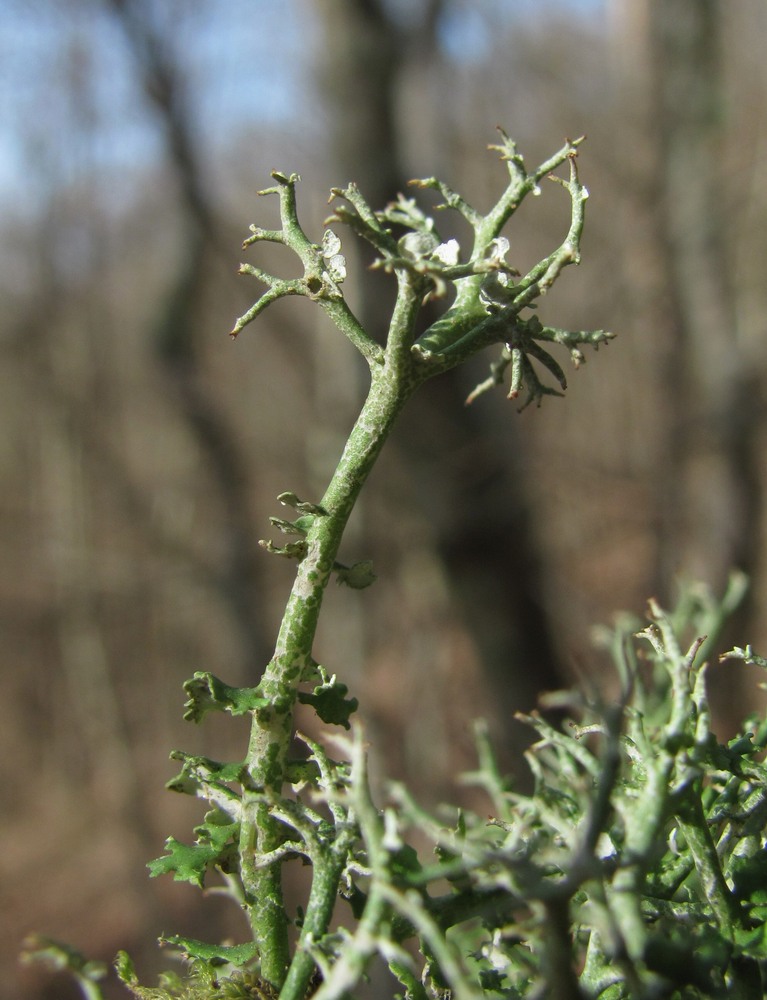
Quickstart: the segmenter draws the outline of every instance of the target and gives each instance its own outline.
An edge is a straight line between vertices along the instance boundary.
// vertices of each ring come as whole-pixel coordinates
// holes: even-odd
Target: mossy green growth
[[[523,794],[499,771],[485,727],[477,726],[478,765],[464,780],[485,792],[486,807],[427,813],[400,784],[389,787],[379,808],[370,791],[364,742],[358,726],[332,742],[338,759],[320,742],[302,736],[307,760],[291,760],[285,774],[292,793],[243,791],[244,800],[267,812],[280,835],[257,844],[256,864],[265,867],[300,860],[311,867],[312,883],[307,903],[290,916],[294,946],[282,988],[263,977],[263,952],[257,939],[221,946],[173,935],[164,941],[185,959],[186,975],[168,973],[157,987],[142,987],[128,957],[118,959],[119,978],[139,1000],[194,1000],[243,997],[343,1000],[363,995],[365,975],[375,961],[386,963],[405,996],[422,1000],[559,997],[581,1000],[713,1000],[727,995],[757,999],[767,990],[767,764],[767,718],[755,715],[728,741],[719,741],[712,728],[706,681],[718,631],[743,594],[745,583],[737,575],[720,601],[701,588],[689,588],[670,612],[651,601],[647,625],[626,616],[598,639],[612,653],[620,682],[618,696],[606,701],[595,691],[552,695],[543,706],[570,713],[564,724],[555,725],[538,712],[523,718],[537,735],[526,756],[533,779],[532,791]],[[223,854],[214,869],[244,909],[241,838],[234,852],[227,824],[235,808],[227,798],[225,808],[208,815],[197,846],[219,846]],[[44,940],[37,953],[73,971],[89,1000],[101,999],[102,968],[91,967],[74,951]],[[221,795],[216,780],[236,783],[237,768],[189,756],[184,765],[209,795]],[[766,662],[746,647],[721,654],[719,670],[737,669],[734,659],[764,670]],[[197,881],[200,854],[180,850],[168,870]],[[321,686],[335,683],[316,667]]]
[[[456,213],[471,233],[466,250],[440,235],[435,217],[408,196],[375,211],[354,184],[332,191],[334,209],[318,242],[308,236],[297,216],[297,175],[273,171],[273,185],[260,193],[279,200],[280,227],[271,231],[254,225],[243,246],[250,251],[264,243],[281,245],[293,253],[300,274],[286,280],[254,264],[242,264],[241,273],[256,278],[265,289],[232,329],[235,336],[281,297],[301,295],[320,307],[367,362],[370,388],[323,496],[308,501],[289,489],[277,497],[290,516],[269,519],[285,540],[262,542],[267,552],[292,560],[296,574],[272,654],[256,687],[231,686],[211,672],[199,671],[186,684],[185,718],[202,724],[211,711],[251,718],[251,732],[242,761],[226,762],[175,752],[183,767],[168,787],[202,799],[208,811],[189,845],[170,837],[164,855],[149,864],[152,875],[166,874],[208,889],[214,880],[245,915],[244,941],[221,947],[174,937],[174,946],[189,963],[189,978],[170,977],[156,990],[141,986],[126,957],[119,962],[121,980],[137,997],[280,996],[281,1000],[302,1000],[313,990],[320,999],[350,997],[376,954],[384,958],[408,996],[474,996],[502,980],[485,967],[477,977],[466,972],[457,926],[468,915],[476,922],[505,909],[495,886],[492,906],[473,880],[488,852],[503,849],[492,837],[502,828],[485,829],[475,845],[469,824],[449,863],[423,864],[408,844],[402,813],[378,810],[370,795],[362,738],[350,721],[358,703],[341,680],[318,664],[314,645],[325,592],[331,579],[360,592],[375,582],[375,572],[369,559],[339,560],[345,527],[368,477],[410,397],[426,382],[495,346],[500,352],[489,377],[473,391],[468,402],[508,378],[508,396],[537,402],[565,391],[566,377],[553,352],[562,347],[576,367],[584,361],[583,345],[599,346],[613,336],[605,331],[570,331],[544,326],[533,313],[538,297],[548,293],[565,267],[579,262],[587,192],[576,169],[580,140],[571,141],[530,171],[514,143],[502,130],[496,147],[506,175],[497,202],[484,214],[435,177],[413,183],[437,192],[444,202],[436,209]],[[569,195],[569,217],[563,242],[522,275],[508,258],[510,244],[503,232],[524,199],[550,177]],[[396,295],[383,344],[364,328],[344,296],[346,265],[338,226],[373,246],[377,267],[393,277]],[[300,909],[289,910],[283,894],[283,868],[299,860],[309,868],[312,883]],[[296,706],[313,708],[322,727],[333,727],[321,743],[296,732]],[[430,904],[432,874],[469,894]],[[356,924],[344,929],[337,901],[349,901]],[[416,939],[427,965],[417,973],[408,939]],[[444,307],[435,322],[424,320],[423,305],[429,300]],[[297,760],[296,743],[304,747],[305,761]]]

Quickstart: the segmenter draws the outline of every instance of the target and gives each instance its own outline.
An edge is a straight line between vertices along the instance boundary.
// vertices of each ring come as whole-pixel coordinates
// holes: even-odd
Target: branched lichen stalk
[[[306,554],[300,562],[278,636],[275,651],[259,686],[260,694],[270,700],[268,706],[255,710],[246,763],[248,785],[244,794],[240,847],[243,879],[254,936],[261,956],[263,977],[277,986],[282,985],[289,963],[288,924],[280,884],[280,863],[258,868],[258,856],[276,849],[282,836],[280,825],[270,814],[262,791],[280,795],[284,781],[288,749],[294,730],[293,716],[299,683],[312,662],[312,650],[325,588],[337,555],[343,532],[356,500],[414,384],[403,380],[395,369],[383,367],[373,374],[370,391],[320,506],[323,512],[315,516],[306,536]]]
[[[343,1000],[352,996],[377,952],[413,1000],[439,996],[476,1000],[488,996],[667,996],[756,998],[764,995],[767,768],[758,755],[767,744],[767,722],[753,723],[724,747],[713,737],[701,636],[716,632],[744,586],[735,582],[722,603],[691,592],[672,616],[652,602],[649,627],[637,634],[635,624],[620,626],[612,643],[625,693],[620,705],[608,708],[591,699],[573,699],[581,724],[557,728],[538,715],[516,717],[533,724],[539,740],[526,752],[535,786],[531,796],[515,791],[503,780],[485,735],[479,733],[479,768],[472,781],[490,794],[494,815],[460,812],[452,826],[418,806],[404,789],[391,789],[391,804],[382,814],[372,800],[361,731],[343,745],[341,762],[294,729],[295,704],[312,704],[323,723],[347,726],[357,700],[313,657],[313,642],[330,573],[351,587],[365,587],[375,578],[368,560],[344,567],[336,558],[349,515],[401,410],[419,383],[459,364],[493,343],[502,353],[470,400],[509,377],[509,397],[525,389],[529,402],[566,389],[566,374],[550,348],[565,348],[576,367],[583,362],[582,344],[599,345],[611,334],[546,327],[529,311],[569,264],[578,262],[587,192],[578,179],[575,141],[529,173],[512,140],[500,133],[510,181],[495,206],[483,216],[436,177],[418,183],[435,190],[473,229],[473,247],[463,258],[457,240],[441,241],[433,219],[405,196],[376,213],[353,184],[333,195],[342,202],[329,221],[347,225],[380,255],[375,265],[396,278],[398,288],[385,344],[379,344],[359,325],[340,290],[347,270],[338,234],[327,228],[317,244],[303,232],[295,206],[296,176],[273,172],[282,226],[278,231],[252,227],[246,246],[268,241],[291,249],[304,269],[301,276],[284,280],[250,264],[241,268],[267,288],[234,326],[234,335],[277,299],[298,294],[318,304],[369,363],[371,387],[325,495],[314,503],[286,491],[277,499],[298,511],[297,519],[269,518],[292,541],[266,549],[297,560],[297,571],[271,660],[258,687],[232,687],[207,671],[186,682],[186,718],[197,722],[211,710],[253,717],[246,760],[225,763],[176,751],[183,768],[168,787],[205,799],[211,807],[190,846],[171,838],[149,870],[199,885],[215,870],[250,920],[253,941],[217,945],[173,934],[164,939],[191,962],[186,983],[171,975],[160,989],[142,987],[129,957],[121,953],[115,966],[120,980],[136,998],[260,997],[264,1000]],[[551,171],[566,163],[571,225],[561,246],[522,276],[507,259],[510,243],[500,231],[522,201]],[[71,970],[88,996],[98,1000],[103,971],[66,946],[40,939],[30,942],[29,955]],[[282,891],[282,865],[297,856],[311,863],[311,885],[295,943]],[[420,306],[453,292],[452,305],[427,329],[418,326]],[[330,929],[339,893],[351,904],[354,927]],[[424,864],[409,838],[414,829],[436,845],[433,859]],[[310,747],[308,761],[288,758],[294,736]],[[728,655],[767,666],[748,646]],[[637,641],[650,642],[650,665],[634,647]],[[698,636],[685,651],[679,637],[690,631]]]
[[[577,364],[582,358],[577,345],[608,340],[610,333],[581,334],[545,328],[532,316],[520,316],[538,295],[544,294],[566,264],[577,262],[586,190],[579,184],[575,161],[577,142],[569,142],[547,161],[529,173],[513,142],[502,131],[498,148],[510,174],[507,187],[488,215],[481,215],[460,196],[432,177],[419,185],[436,188],[445,198],[445,206],[463,215],[475,233],[469,257],[461,260],[457,241],[440,242],[434,222],[410,199],[403,198],[377,213],[354,185],[331,192],[338,203],[326,224],[341,223],[369,242],[380,256],[376,264],[397,278],[398,292],[384,347],[367,334],[347,305],[341,287],[347,271],[340,240],[333,229],[326,229],[319,244],[310,240],[298,221],[295,191],[298,176],[272,172],[276,185],[260,193],[279,197],[281,230],[266,230],[253,225],[244,246],[275,242],[292,250],[304,268],[301,277],[283,280],[247,263],[240,268],[267,287],[255,303],[234,325],[233,336],[280,297],[299,295],[316,302],[367,360],[371,376],[370,390],[325,495],[301,521],[300,541],[277,551],[298,557],[298,567],[272,658],[255,693],[252,730],[244,767],[239,849],[243,891],[264,979],[281,988],[290,968],[289,996],[299,995],[310,968],[304,959],[291,963],[287,917],[280,883],[286,828],[269,806],[280,798],[287,776],[288,749],[294,733],[294,711],[300,685],[314,668],[313,645],[325,588],[334,569],[344,528],[362,488],[403,406],[419,383],[461,363],[488,345],[501,344],[509,352],[513,373],[511,394],[516,394],[523,380],[531,399],[556,391],[542,384],[528,356],[553,375],[562,390],[566,383],[561,367],[540,343],[564,342]],[[567,161],[570,180],[560,180],[571,196],[571,223],[564,243],[517,282],[518,273],[505,259],[510,244],[500,232],[526,195],[537,191],[539,181]],[[305,924],[320,936],[331,915],[326,875],[337,868],[326,859],[315,863],[315,881]],[[441,319],[419,335],[417,320],[423,301],[443,295],[451,284],[456,298]],[[363,928],[378,905],[375,891],[367,907]],[[399,239],[394,233],[404,227],[408,232]]]

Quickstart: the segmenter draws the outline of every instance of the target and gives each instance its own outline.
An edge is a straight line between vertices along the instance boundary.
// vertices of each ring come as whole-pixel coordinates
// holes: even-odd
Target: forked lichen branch
[[[522,315],[548,290],[568,263],[577,263],[587,192],[578,179],[576,160],[578,142],[568,142],[549,160],[529,173],[513,142],[501,131],[500,152],[510,180],[496,205],[484,215],[435,177],[415,182],[416,187],[437,189],[447,209],[457,212],[473,227],[473,245],[464,256],[456,240],[442,240],[434,220],[413,199],[402,196],[381,211],[374,211],[354,184],[331,192],[336,205],[325,226],[343,225],[370,244],[379,256],[375,264],[397,280],[397,296],[384,345],[367,334],[345,301],[342,287],[347,268],[335,228],[326,228],[320,242],[312,242],[299,223],[296,206],[297,176],[273,172],[276,185],[260,193],[279,197],[281,230],[267,230],[253,226],[245,248],[264,242],[285,245],[299,258],[304,274],[294,279],[277,278],[258,266],[242,265],[241,270],[266,285],[266,291],[233,327],[235,335],[281,296],[300,295],[317,302],[366,359],[371,371],[371,388],[324,498],[300,509],[302,516],[295,521],[272,520],[280,530],[300,536],[280,547],[265,543],[269,549],[298,560],[297,573],[273,656],[258,688],[253,710],[253,729],[244,772],[239,871],[265,978],[277,986],[304,980],[311,966],[303,952],[289,959],[288,930],[280,888],[280,869],[289,853],[310,853],[318,875],[315,823],[296,805],[277,807],[290,769],[289,750],[293,732],[293,712],[301,686],[309,681],[314,669],[313,641],[323,597],[349,514],[403,405],[422,382],[461,363],[490,345],[501,343],[512,367],[512,396],[524,382],[532,399],[554,390],[542,384],[533,363],[552,373],[561,392],[566,384],[564,373],[546,347],[555,342],[565,343],[576,361],[583,360],[577,345],[604,341],[610,334],[566,332],[543,327],[534,315]],[[571,221],[563,244],[522,277],[508,261],[509,242],[501,233],[525,196],[538,190],[539,181],[567,162],[568,179],[557,178],[571,196]],[[442,316],[419,334],[418,319],[425,299],[453,297]],[[380,900],[375,906],[389,913],[393,902]],[[307,846],[294,846],[296,832]],[[496,365],[493,380],[504,370]],[[338,717],[348,725],[348,712]]]
[[[244,759],[229,763],[174,751],[181,768],[168,787],[204,800],[210,807],[189,845],[172,838],[149,870],[203,887],[212,876],[247,918],[250,940],[220,945],[172,934],[161,939],[190,963],[185,978],[168,972],[158,988],[143,988],[128,956],[118,956],[118,976],[138,1000],[350,1000],[376,954],[381,957],[410,1000],[481,1000],[485,997],[690,997],[762,997],[767,977],[764,832],[767,827],[767,721],[754,716],[726,746],[713,737],[703,656],[726,617],[743,597],[746,582],[737,575],[720,603],[702,591],[685,593],[674,615],[651,601],[647,628],[623,622],[608,639],[623,690],[617,704],[580,697],[569,702],[576,721],[559,729],[536,713],[519,717],[538,737],[526,754],[534,785],[530,795],[515,790],[499,771],[485,731],[477,731],[478,768],[468,779],[488,795],[491,814],[454,811],[449,820],[428,814],[403,787],[393,787],[384,811],[372,799],[362,732],[313,740],[296,732],[296,704],[310,706],[323,724],[349,730],[357,703],[340,680],[314,657],[314,640],[325,591],[331,577],[361,589],[375,580],[369,560],[339,563],[339,547],[351,511],[403,406],[422,382],[499,343],[502,353],[468,401],[508,378],[511,398],[526,389],[528,401],[565,391],[566,374],[550,349],[562,347],[578,367],[585,343],[596,347],[611,334],[548,328],[529,310],[579,255],[587,193],[578,177],[575,140],[530,173],[513,142],[501,131],[500,151],[510,178],[496,205],[484,216],[436,177],[415,183],[435,190],[473,229],[473,246],[466,255],[412,199],[403,197],[376,213],[354,185],[333,192],[337,205],[329,224],[345,225],[376,248],[379,266],[397,281],[397,296],[383,345],[364,329],[345,302],[342,286],[347,268],[336,231],[327,228],[318,244],[308,238],[297,219],[295,175],[273,174],[282,223],[279,231],[252,227],[246,247],[271,242],[291,249],[303,267],[300,277],[282,280],[251,264],[241,267],[267,289],[235,326],[234,335],[280,297],[300,295],[316,302],[367,359],[370,390],[323,497],[307,500],[288,490],[277,499],[293,513],[269,520],[290,541],[264,548],[296,560],[296,574],[271,660],[257,686],[238,688],[202,670],[186,682],[185,718],[199,723],[212,711],[251,717],[251,733]],[[520,204],[548,175],[566,188],[571,204],[569,229],[561,245],[522,276],[509,261],[504,228]],[[71,971],[88,1000],[102,1000],[104,968],[54,940],[29,941],[28,954]],[[298,859],[310,868],[311,883],[303,907],[288,913],[283,892],[283,867]],[[421,331],[421,306],[429,297],[446,301],[444,315]],[[424,861],[408,840],[414,829],[435,846]],[[351,929],[333,921],[338,898],[349,904]],[[765,668],[767,662],[748,647],[727,654]],[[566,164],[567,178],[551,173]]]
[[[389,329],[389,338],[412,353],[404,371],[402,351],[398,353],[401,374],[410,382],[418,383],[461,364],[486,347],[502,344],[501,358],[491,368],[491,377],[470,395],[470,400],[501,381],[508,365],[512,368],[510,399],[526,387],[529,401],[565,390],[566,380],[560,366],[546,347],[553,343],[565,343],[576,366],[585,360],[580,345],[598,346],[613,336],[607,331],[567,331],[542,325],[529,311],[550,288],[567,265],[579,262],[587,190],[579,180],[576,158],[581,139],[569,141],[553,156],[529,173],[513,141],[501,130],[501,144],[494,146],[507,166],[510,181],[496,204],[484,216],[441,180],[431,177],[411,182],[415,187],[435,189],[444,200],[436,210],[453,210],[470,224],[473,234],[471,251],[463,257],[456,239],[442,240],[434,220],[411,198],[400,197],[381,211],[374,211],[354,183],[330,193],[337,203],[325,225],[345,225],[371,245],[380,255],[373,265],[397,276],[400,290],[399,305],[407,298],[409,322],[394,322]],[[327,229],[320,244],[310,242],[296,216],[295,186],[298,178],[274,172],[279,185],[260,193],[280,196],[282,229],[274,232],[253,227],[245,246],[261,241],[280,243],[293,249],[305,267],[302,278],[278,279],[251,265],[241,265],[241,272],[255,276],[269,288],[235,324],[235,335],[275,299],[288,295],[303,295],[316,300],[371,364],[384,364],[384,348],[367,335],[347,305],[341,287],[346,270],[336,231]],[[571,198],[571,220],[563,243],[522,276],[508,260],[509,240],[501,234],[526,196],[540,193],[540,181],[547,176],[564,187]],[[416,337],[417,302],[432,298],[449,298],[453,300],[440,317]],[[533,360],[553,374],[560,390],[543,384]],[[567,163],[568,178],[562,178],[552,172]]]
[[[281,297],[300,296],[318,305],[368,362],[370,389],[323,497],[306,500],[287,490],[278,497],[292,515],[271,518],[272,526],[289,539],[280,545],[265,540],[265,549],[296,561],[296,574],[270,662],[256,687],[235,687],[204,671],[187,682],[186,717],[197,722],[213,711],[250,716],[252,722],[247,751],[241,761],[227,763],[175,752],[183,767],[169,787],[204,799],[210,807],[190,846],[170,837],[164,856],[151,863],[151,871],[203,886],[213,871],[247,918],[251,940],[237,945],[215,945],[176,936],[168,940],[198,966],[201,996],[211,996],[221,968],[240,970],[222,979],[230,995],[300,1000],[318,986],[320,1000],[338,1000],[357,983],[373,953],[382,954],[410,996],[423,1000],[430,995],[401,942],[414,935],[420,938],[433,983],[451,982],[457,996],[479,996],[458,950],[443,937],[451,920],[480,915],[486,906],[514,908],[516,895],[502,903],[496,884],[429,900],[433,872],[421,867],[394,811],[381,816],[371,799],[360,733],[341,746],[349,761],[334,761],[318,744],[304,738],[310,757],[295,756],[297,704],[310,705],[323,723],[347,728],[357,704],[344,685],[315,658],[314,641],[325,592],[332,575],[353,588],[367,587],[376,578],[369,561],[339,562],[339,549],[348,518],[400,412],[418,386],[490,346],[502,345],[501,361],[492,366],[490,384],[501,382],[508,366],[512,368],[510,396],[525,387],[531,399],[566,388],[565,373],[549,349],[560,343],[579,364],[582,344],[598,345],[611,334],[572,332],[542,326],[531,310],[568,264],[578,262],[586,193],[578,178],[576,158],[579,141],[568,142],[553,156],[529,173],[514,143],[501,130],[498,150],[509,178],[496,204],[484,215],[434,176],[412,184],[439,192],[443,210],[458,213],[472,229],[471,249],[463,251],[455,239],[442,239],[434,218],[412,198],[402,196],[380,211],[373,210],[355,184],[332,191],[334,209],[318,242],[310,239],[298,219],[295,175],[273,171],[274,185],[258,193],[279,200],[280,229],[251,226],[245,249],[273,243],[291,250],[301,268],[297,277],[279,278],[263,266],[242,263],[240,270],[265,288],[233,327],[234,337]],[[509,243],[502,231],[526,196],[539,191],[539,182],[566,163],[569,175],[557,179],[571,195],[570,225],[563,243],[523,276],[508,259]],[[394,277],[398,290],[383,344],[363,327],[344,297],[346,264],[336,227],[343,226],[376,249],[376,266]],[[485,855],[470,846],[464,829],[448,840],[466,847],[463,855],[444,842],[438,854],[439,877],[464,879]],[[297,857],[311,866],[311,887],[302,913],[288,914],[283,893],[283,867]],[[338,896],[347,899],[358,923],[346,946],[329,929]],[[141,988],[127,957],[120,964],[122,981],[139,997],[175,995]],[[424,328],[423,305],[430,298],[446,304],[442,315]],[[536,365],[553,377],[557,389],[542,383]]]

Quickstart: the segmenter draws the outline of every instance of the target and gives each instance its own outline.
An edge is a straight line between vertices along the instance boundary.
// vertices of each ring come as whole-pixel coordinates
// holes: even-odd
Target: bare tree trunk
[[[452,591],[452,599],[477,648],[490,691],[482,710],[495,712],[509,746],[515,742],[507,727],[514,711],[532,708],[540,691],[559,686],[563,679],[545,610],[540,598],[543,567],[529,525],[529,507],[524,494],[524,481],[508,463],[508,447],[494,451],[486,448],[487,429],[481,407],[463,409],[467,387],[451,372],[413,403],[408,434],[395,441],[402,461],[412,468],[414,483],[419,479],[418,466],[434,470],[430,485],[435,494],[450,498],[451,516],[440,516],[428,528]],[[380,207],[405,189],[402,107],[407,105],[401,90],[410,59],[436,59],[436,25],[443,6],[441,0],[423,4],[420,31],[411,25],[405,36],[380,0],[326,0],[321,4],[324,42],[320,78],[333,109],[332,149],[343,180],[354,179],[374,207]],[[363,314],[374,330],[386,315],[386,304],[374,294],[363,303]],[[467,467],[454,456],[480,455],[481,459]],[[515,431],[507,426],[506,444]],[[439,426],[438,437],[429,431]]]
[[[209,270],[215,258],[217,235],[214,210],[209,201],[183,93],[183,84],[167,40],[157,35],[140,0],[108,0],[121,20],[140,66],[145,90],[159,115],[165,132],[169,158],[180,192],[181,213],[179,218],[181,256],[162,311],[157,317],[153,333],[154,347],[178,401],[180,411],[207,462],[207,472],[218,491],[224,512],[225,551],[216,585],[241,635],[244,668],[248,677],[257,677],[268,661],[271,648],[260,621],[258,551],[249,501],[252,470],[240,450],[233,429],[204,386],[198,343],[200,326],[197,320]]]
[[[627,71],[625,98],[640,105],[641,126],[637,139],[637,215],[653,219],[639,252],[655,275],[637,298],[637,306],[658,341],[658,393],[660,412],[667,414],[657,467],[657,570],[659,591],[668,596],[678,575],[704,580],[721,593],[730,572],[737,567],[751,577],[759,573],[759,539],[763,489],[758,458],[759,415],[763,407],[757,372],[750,368],[740,335],[731,249],[727,173],[727,99],[722,62],[725,7],[717,0],[613,0],[615,46]],[[728,635],[741,642],[748,629],[752,609],[747,600],[728,626]]]
[[[650,5],[654,80],[653,105],[659,145],[660,229],[676,326],[676,349],[669,359],[667,382],[677,412],[670,445],[669,480],[677,483],[676,498],[671,495],[665,517],[664,543],[685,571],[701,576],[721,590],[732,567],[754,574],[761,493],[755,451],[759,394],[755,378],[745,370],[739,342],[729,254],[726,247],[728,224],[726,199],[725,146],[726,100],[721,66],[722,6],[717,0],[666,0]],[[733,628],[745,625],[746,608]]]

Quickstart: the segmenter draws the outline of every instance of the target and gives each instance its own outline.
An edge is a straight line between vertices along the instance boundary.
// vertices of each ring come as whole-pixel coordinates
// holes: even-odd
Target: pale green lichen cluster
[[[422,809],[404,786],[391,786],[383,810],[372,799],[361,730],[319,743],[300,734],[309,756],[284,771],[289,794],[264,786],[257,800],[282,834],[270,848],[255,839],[248,846],[257,871],[301,859],[311,867],[312,882],[305,908],[290,919],[295,937],[284,977],[276,984],[264,975],[264,951],[260,939],[222,946],[171,935],[163,943],[187,957],[188,975],[167,974],[157,988],[142,987],[127,955],[117,961],[121,979],[138,1000],[222,1000],[234,998],[343,1000],[360,995],[365,975],[375,960],[386,963],[405,997],[415,1000],[471,1000],[549,997],[566,1000],[712,1000],[726,996],[759,1000],[767,984],[767,764],[767,719],[755,714],[726,745],[717,740],[711,728],[706,658],[725,619],[743,597],[745,581],[736,576],[720,603],[700,588],[687,590],[671,613],[651,601],[648,626],[626,617],[598,637],[615,658],[621,697],[609,703],[582,694],[558,695],[553,703],[572,714],[569,723],[556,728],[537,713],[523,718],[538,736],[526,755],[535,784],[530,794],[517,791],[498,769],[485,729],[477,727],[478,767],[465,780],[484,791],[489,806],[476,812],[450,810],[436,816]],[[198,885],[216,870],[239,905],[247,909],[240,862],[227,826],[239,799],[231,788],[243,779],[235,766],[179,755],[184,761],[178,789],[215,803],[192,847],[169,841],[169,854],[152,865]],[[74,973],[88,1000],[103,1000],[100,984],[106,971],[56,943],[37,940],[29,950]],[[767,666],[749,647],[721,656]],[[414,839],[434,845],[432,854],[421,855],[411,846]],[[262,896],[263,913],[274,912],[280,901]]]
[[[331,570],[338,567],[337,554],[346,521],[398,415],[413,391],[424,381],[464,361],[486,347],[501,342],[512,366],[512,396],[524,380],[531,400],[553,390],[542,385],[529,358],[534,358],[554,373],[562,389],[566,382],[559,366],[539,343],[554,340],[561,334],[519,314],[546,292],[566,264],[578,262],[586,191],[579,182],[576,164],[577,142],[569,142],[551,159],[529,174],[513,142],[503,133],[499,150],[508,168],[509,182],[497,204],[484,216],[434,177],[416,183],[439,190],[447,206],[459,212],[474,230],[474,244],[468,259],[462,261],[456,240],[442,241],[433,218],[421,210],[413,199],[400,198],[381,212],[373,211],[355,185],[332,191],[338,205],[326,225],[343,224],[372,245],[380,256],[375,264],[396,277],[398,292],[385,344],[378,344],[363,328],[344,299],[341,287],[347,269],[335,229],[326,229],[320,244],[311,242],[298,221],[295,190],[298,177],[274,172],[276,186],[261,193],[279,196],[282,229],[269,231],[253,226],[245,247],[263,242],[281,244],[293,250],[303,265],[302,277],[282,280],[248,264],[240,269],[268,286],[266,291],[233,327],[235,335],[279,297],[302,294],[318,303],[367,360],[371,374],[370,391],[324,497],[308,507],[291,502],[303,516],[287,528],[300,536],[280,547],[265,543],[270,550],[298,559],[296,578],[272,659],[259,686],[258,695],[280,703],[280,713],[254,706],[254,726],[245,767],[249,779],[243,790],[244,845],[262,855],[274,850],[282,832],[261,801],[264,788],[279,792],[285,779],[292,734],[292,711],[307,664],[313,663],[313,642],[324,591]],[[508,242],[500,233],[527,193],[537,192],[539,180],[567,162],[569,179],[559,179],[571,195],[571,223],[563,244],[522,278],[507,262]],[[265,909],[263,899],[279,900],[280,865],[254,866],[243,859],[243,894],[262,956],[265,977],[279,986],[286,974],[288,923],[277,904]],[[417,321],[425,299],[444,296],[452,286],[455,300],[425,332],[417,335]],[[354,587],[373,581],[372,567],[364,560],[349,568],[341,567],[340,578]],[[585,340],[595,345],[610,337],[601,331],[595,334],[569,334],[571,347]]]
[[[447,924],[422,899],[429,882],[392,813],[382,818],[370,798],[360,737],[342,747],[349,762],[332,760],[320,746],[304,738],[310,761],[293,759],[296,704],[311,705],[324,723],[348,729],[356,703],[344,684],[315,661],[313,645],[324,594],[331,577],[360,590],[376,578],[368,559],[345,565],[337,559],[343,533],[358,496],[407,400],[423,382],[460,364],[490,346],[501,345],[501,358],[470,399],[501,379],[511,365],[511,397],[524,387],[530,402],[556,390],[542,382],[536,364],[549,371],[562,391],[566,377],[548,347],[562,343],[576,363],[582,360],[579,344],[606,342],[610,333],[567,332],[543,326],[531,311],[568,264],[577,263],[587,193],[579,181],[576,160],[579,141],[568,142],[551,158],[529,173],[513,142],[502,131],[498,150],[509,172],[506,187],[494,207],[484,215],[435,177],[413,183],[439,192],[445,209],[458,212],[472,229],[473,245],[465,255],[455,239],[442,240],[435,221],[409,197],[374,212],[355,185],[332,191],[336,204],[319,244],[308,238],[297,217],[296,176],[273,171],[274,186],[259,193],[278,197],[281,226],[274,231],[252,226],[245,248],[274,243],[292,250],[303,271],[297,278],[278,278],[261,267],[244,263],[240,269],[267,288],[232,328],[235,336],[279,298],[302,295],[317,304],[367,360],[371,387],[324,496],[308,502],[287,491],[277,499],[295,512],[295,518],[271,518],[272,526],[288,538],[283,544],[264,541],[266,550],[296,561],[296,575],[271,659],[256,687],[232,687],[210,673],[197,673],[186,685],[186,718],[199,723],[211,710],[252,717],[251,736],[243,760],[229,764],[175,752],[183,767],[168,787],[203,799],[210,806],[190,845],[169,838],[164,856],[151,863],[150,871],[204,886],[213,875],[246,915],[251,941],[239,946],[218,946],[178,937],[167,940],[193,963],[195,983],[152,991],[140,986],[127,960],[121,962],[121,978],[138,997],[259,995],[261,984],[286,1000],[301,1000],[321,974],[319,995],[339,998],[356,984],[373,954],[382,953],[411,996],[427,996],[401,943],[414,934],[420,940],[434,983],[439,975],[464,983],[459,961],[445,938]],[[502,231],[525,197],[536,193],[545,176],[559,181],[571,196],[570,224],[564,242],[523,276],[508,261],[509,244]],[[395,278],[397,294],[384,343],[379,343],[363,326],[343,296],[346,262],[335,226],[345,226],[376,249],[376,265]],[[282,890],[282,866],[299,856],[311,865],[311,890],[301,915],[287,913]],[[338,896],[348,899],[358,923],[351,932],[329,930]],[[423,330],[422,307],[429,298],[446,302],[443,314]],[[566,164],[566,180],[552,173]]]

